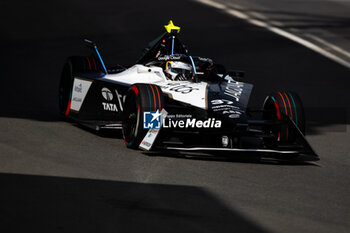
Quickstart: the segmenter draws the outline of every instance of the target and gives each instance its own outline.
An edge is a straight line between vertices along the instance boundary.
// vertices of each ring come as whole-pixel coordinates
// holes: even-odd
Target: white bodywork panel
[[[190,81],[172,81],[167,79],[163,72],[162,68],[154,66],[148,67],[138,64],[120,73],[114,74],[108,74],[103,78],[110,80],[127,84],[131,85],[137,83],[149,83],[157,85],[161,88],[164,93],[169,95],[169,97],[175,100],[183,102],[203,109],[207,109],[207,90],[208,84],[204,82],[195,83]]]
[[[152,84],[163,83],[166,79],[166,78],[163,72],[162,68],[153,66],[152,67],[148,67],[141,65],[137,64],[122,72],[115,74],[107,74],[104,78],[106,79],[115,81],[127,84],[142,83],[154,83]]]

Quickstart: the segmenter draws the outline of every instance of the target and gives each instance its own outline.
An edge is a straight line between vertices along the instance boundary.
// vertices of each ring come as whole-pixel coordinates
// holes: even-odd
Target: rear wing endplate
[[[93,55],[98,59],[96,60],[100,63],[101,69],[102,67],[103,72],[107,74],[108,73],[105,65],[99,52],[97,48],[97,46],[93,41],[86,39],[84,39],[84,41],[87,46],[88,47],[93,50]]]

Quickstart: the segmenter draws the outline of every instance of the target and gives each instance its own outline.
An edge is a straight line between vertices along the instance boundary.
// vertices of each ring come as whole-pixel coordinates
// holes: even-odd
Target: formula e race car
[[[91,55],[69,57],[63,68],[59,90],[59,105],[61,114],[68,119],[96,130],[105,129],[121,129],[125,143],[128,148],[137,148],[148,150],[202,151],[210,153],[220,151],[244,151],[287,156],[305,154],[317,156],[304,137],[305,131],[305,121],[302,103],[297,94],[287,91],[274,92],[267,96],[261,109],[252,110],[247,107],[253,85],[239,81],[243,76],[245,72],[234,70],[227,70],[221,65],[208,58],[190,55],[186,47],[179,39],[180,27],[175,26],[171,20],[165,27],[166,32],[149,44],[135,65],[129,67],[118,65],[114,67],[106,67],[95,43],[85,40],[91,51]]]

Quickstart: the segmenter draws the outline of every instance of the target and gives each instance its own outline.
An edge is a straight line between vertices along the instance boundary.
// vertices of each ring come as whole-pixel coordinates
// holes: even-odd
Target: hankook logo
[[[112,93],[108,88],[104,87],[104,89],[103,87],[101,91],[103,98],[104,96],[104,99],[108,101],[112,101],[113,99],[113,95]]]

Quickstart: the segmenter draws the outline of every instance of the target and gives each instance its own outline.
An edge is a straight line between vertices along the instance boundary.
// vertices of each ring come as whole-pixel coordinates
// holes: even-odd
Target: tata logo
[[[102,87],[101,93],[104,99],[108,101],[112,101],[113,99],[113,95],[112,93],[108,88],[104,87],[103,89]]]
[[[159,129],[161,126],[161,114],[158,109],[157,111],[144,112],[143,114],[144,119],[143,126],[144,129]]]
[[[118,109],[116,104],[110,103],[106,103],[102,102],[103,108],[105,111],[109,111],[118,112]]]
[[[107,111],[116,112],[123,111],[123,105],[125,101],[126,96],[124,94],[124,96],[120,94],[119,93],[117,89],[114,90],[114,96],[111,90],[105,87],[101,89],[101,93],[105,101],[100,101],[102,102],[103,110]]]

